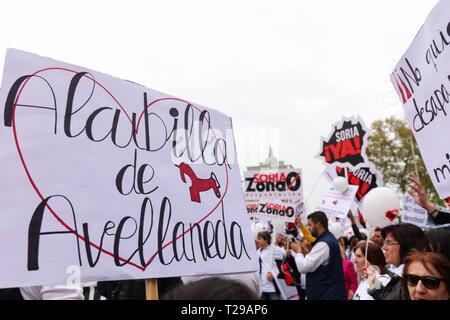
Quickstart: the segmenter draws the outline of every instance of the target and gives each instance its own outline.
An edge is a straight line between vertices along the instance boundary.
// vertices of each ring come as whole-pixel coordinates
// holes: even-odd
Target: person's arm
[[[328,245],[324,242],[320,242],[315,245],[309,253],[305,255],[300,252],[299,244],[297,245],[294,244],[292,248],[296,253],[292,253],[295,259],[298,271],[301,273],[307,273],[315,271],[318,267],[328,262],[329,256],[329,249]]]
[[[426,210],[436,224],[445,224],[450,223],[450,212],[446,209],[431,202],[427,197],[425,189],[421,183],[419,179],[414,173],[410,173],[410,190],[407,191],[414,199],[417,204]]]
[[[307,229],[301,221],[301,215],[299,214],[297,214],[295,220],[295,224],[300,227],[306,241],[310,244],[312,244],[316,239],[316,238],[312,236],[311,232]]]
[[[362,240],[367,240],[366,236],[364,235],[360,232],[355,220],[355,219],[351,211],[349,211],[347,215],[351,222],[351,226],[354,234],[359,241]]]
[[[450,212],[445,208],[438,205],[436,205],[436,209],[431,212],[430,214],[433,219],[434,222],[439,225],[446,224],[450,223]]]
[[[304,223],[299,222],[299,226],[303,234],[306,241],[310,244],[312,244],[316,239],[316,238],[312,236],[311,232],[302,224]]]

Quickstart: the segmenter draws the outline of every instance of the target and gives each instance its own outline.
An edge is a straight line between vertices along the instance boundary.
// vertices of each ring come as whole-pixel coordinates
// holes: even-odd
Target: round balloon
[[[337,222],[331,222],[328,228],[329,231],[334,235],[336,239],[340,239],[339,238],[344,236],[341,223]]]
[[[332,184],[334,189],[335,190],[342,193],[346,191],[348,188],[348,182],[346,178],[339,176],[334,179]]]
[[[384,187],[378,187],[369,191],[367,195],[364,197],[362,206],[363,212],[362,212],[366,222],[372,227],[378,227],[382,228],[391,224],[398,216],[400,208],[400,201],[398,196],[396,192],[390,188]]]

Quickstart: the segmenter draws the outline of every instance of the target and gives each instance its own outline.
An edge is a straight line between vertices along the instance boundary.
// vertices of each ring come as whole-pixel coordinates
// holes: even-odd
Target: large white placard
[[[10,287],[47,284],[63,284],[75,272],[79,272],[82,282],[117,279],[148,278],[256,271],[258,266],[249,220],[246,215],[244,199],[232,132],[231,119],[222,113],[101,73],[13,49],[7,49],[0,99],[2,113],[0,129],[0,158],[3,168],[0,172],[0,253],[2,257],[0,279],[0,287]]]
[[[437,192],[442,199],[450,197],[450,146],[448,142],[450,135],[450,111],[449,107],[450,99],[450,0],[441,0],[433,9],[410,46],[397,65],[391,75],[391,80],[402,102],[408,123],[413,132],[419,147],[429,175]]]

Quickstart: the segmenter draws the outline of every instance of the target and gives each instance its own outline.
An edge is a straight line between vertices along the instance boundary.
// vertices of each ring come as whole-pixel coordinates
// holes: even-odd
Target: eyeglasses
[[[404,278],[406,282],[407,282],[409,286],[416,287],[419,281],[420,280],[425,288],[433,290],[439,288],[440,284],[441,281],[445,281],[443,279],[431,276],[421,276],[410,274],[404,274]]]
[[[395,244],[399,244],[399,242],[391,240],[385,240],[384,243],[385,245],[390,246]]]

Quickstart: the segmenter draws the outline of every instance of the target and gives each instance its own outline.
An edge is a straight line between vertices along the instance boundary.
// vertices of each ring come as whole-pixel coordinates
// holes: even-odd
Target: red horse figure
[[[217,198],[220,198],[221,194],[219,190],[220,186],[215,174],[212,171],[210,178],[206,179],[202,179],[197,177],[197,176],[191,167],[183,162],[178,165],[174,165],[179,168],[182,181],[186,184],[186,175],[189,177],[192,183],[191,187],[189,189],[190,193],[191,201],[201,203],[200,192],[204,192],[213,189],[214,192]]]

